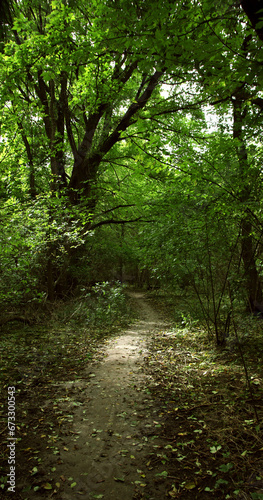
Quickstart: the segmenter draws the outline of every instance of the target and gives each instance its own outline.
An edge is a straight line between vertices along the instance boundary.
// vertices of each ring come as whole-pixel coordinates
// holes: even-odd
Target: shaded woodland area
[[[21,306],[67,298],[98,282],[119,280],[152,287],[188,288],[195,292],[208,327],[214,327],[218,343],[224,342],[223,322],[227,331],[232,308],[242,307],[253,312],[262,312],[262,264],[261,170],[262,70],[262,23],[259,2],[218,2],[216,10],[207,2],[80,2],[15,2],[3,4],[1,46],[1,280],[0,289],[2,306],[15,310]]]
[[[31,328],[50,328],[50,316],[58,326],[70,324],[74,331],[68,354],[75,352],[76,330],[81,329],[84,360],[91,359],[101,338],[128,324],[131,312],[125,289],[143,289],[159,310],[164,310],[174,324],[187,329],[187,343],[196,325],[198,341],[192,340],[196,351],[201,329],[215,349],[237,352],[244,372],[247,395],[252,409],[248,419],[260,429],[259,394],[254,395],[252,379],[257,390],[262,382],[262,365],[263,265],[262,127],[263,118],[263,10],[260,1],[158,0],[6,0],[1,3],[0,58],[0,323],[3,342],[1,348],[11,349],[10,338],[21,344],[21,350],[15,354],[15,378],[20,376],[19,365],[26,349],[37,364],[37,354],[30,350],[36,343],[32,332],[32,346],[28,346]],[[173,365],[169,358],[170,341],[165,338],[162,349],[167,355],[162,364],[164,371]],[[57,348],[51,339],[42,366],[51,366],[50,353]],[[236,497],[262,499],[263,493],[253,492],[257,495]],[[161,389],[165,395],[166,388],[162,378]],[[245,359],[242,344],[250,358]],[[182,331],[178,338],[184,344]],[[89,349],[83,339],[89,339]]]
[[[215,329],[218,342],[222,341],[218,325],[224,321],[227,327],[232,308],[238,306],[259,313],[262,308],[261,263],[262,247],[261,193],[262,173],[261,169],[262,71],[262,24],[256,3],[218,2],[216,10],[207,2],[158,2],[149,4],[137,2],[39,2],[26,1],[2,4],[1,81],[1,304],[12,312],[21,306],[67,298],[98,282],[120,280],[141,285],[176,288],[188,287],[196,293],[203,316]]]

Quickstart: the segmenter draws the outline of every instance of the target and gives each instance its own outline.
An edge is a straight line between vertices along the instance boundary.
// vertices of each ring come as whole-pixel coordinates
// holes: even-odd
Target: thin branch
[[[89,227],[89,230],[94,230],[94,229],[103,225],[118,224],[124,224],[136,222],[140,221],[146,223],[151,223],[155,221],[153,220],[144,220],[142,216],[141,216],[134,219],[125,220],[125,219],[122,220],[110,219],[98,222],[99,223],[94,224]]]
[[[120,204],[116,206],[103,212],[102,212],[99,214],[95,216],[94,217],[94,218],[99,217],[113,211],[118,209],[121,208],[127,208],[137,206],[134,204]]]

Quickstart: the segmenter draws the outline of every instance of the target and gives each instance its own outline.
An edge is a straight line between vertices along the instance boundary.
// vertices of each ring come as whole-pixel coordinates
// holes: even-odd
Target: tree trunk
[[[242,237],[242,258],[244,266],[244,272],[246,280],[246,284],[248,295],[248,306],[251,311],[256,311],[258,306],[262,301],[262,290],[259,276],[256,265],[255,256],[255,251],[252,236],[252,225],[249,219],[244,218],[241,223]]]
[[[259,38],[263,41],[263,28],[262,26],[258,27],[258,23],[263,20],[262,5],[262,1],[260,0],[241,0],[241,5],[256,32]]]
[[[29,184],[30,190],[29,188],[30,195],[32,199],[36,198],[37,192],[36,193],[35,178],[35,173],[33,156],[32,152],[31,147],[24,129],[23,126],[22,122],[18,122],[18,126],[21,132],[21,135],[26,149],[28,160],[30,170],[29,179]]]
[[[83,199],[85,202],[85,206],[92,212],[95,208],[97,200],[96,192],[97,176],[98,168],[102,157],[98,155],[94,155],[94,157],[81,160],[79,159],[75,160],[73,169],[71,177],[69,184],[69,196],[70,202],[74,205],[78,205]]]
[[[243,218],[241,222],[241,255],[244,267],[244,273],[246,284],[248,302],[248,306],[251,312],[257,310],[257,304],[261,304],[262,298],[262,289],[259,274],[256,265],[255,253],[256,249],[254,244],[252,232],[252,225],[249,212],[245,209]],[[250,198],[251,194],[250,180],[248,175],[249,169],[248,158],[245,141],[243,137],[242,123],[246,114],[246,109],[241,99],[237,94],[232,101],[234,110],[233,137],[236,141],[236,150],[239,163],[240,184],[241,188],[240,200],[245,207]]]
[[[52,255],[50,255],[47,262],[47,298],[52,302],[54,302],[55,298],[55,292],[53,266]]]

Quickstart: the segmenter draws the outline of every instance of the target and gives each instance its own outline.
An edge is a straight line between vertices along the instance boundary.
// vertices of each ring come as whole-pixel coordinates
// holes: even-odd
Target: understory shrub
[[[97,283],[90,288],[82,288],[80,297],[76,298],[74,302],[73,310],[68,319],[77,323],[81,323],[85,327],[97,328],[110,326],[116,324],[125,323],[129,313],[129,309],[124,292],[124,286],[118,282],[112,283],[105,281],[106,282]],[[71,312],[72,310],[72,301],[71,303]]]

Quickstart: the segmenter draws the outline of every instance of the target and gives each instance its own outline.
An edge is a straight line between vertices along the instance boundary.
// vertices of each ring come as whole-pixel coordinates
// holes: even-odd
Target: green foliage
[[[89,308],[86,307],[86,318],[85,323],[89,326],[93,327],[108,326],[114,324],[117,320],[123,322],[127,316],[128,311],[125,297],[123,293],[123,288],[120,283],[112,284],[108,282],[101,283],[98,283],[92,287],[91,291],[85,294],[85,290],[81,291],[84,293],[84,300],[88,299]]]
[[[81,331],[93,332],[94,336],[100,335],[106,332],[113,333],[116,328],[127,324],[130,311],[128,303],[125,294],[125,287],[118,282],[100,282],[91,287],[82,287],[79,291],[77,298],[73,298],[69,301],[64,303],[64,307],[58,307],[56,317],[56,321],[69,324],[76,329],[81,329]]]
[[[74,211],[68,207],[64,198],[39,196],[34,200],[28,200],[23,203],[13,198],[2,204],[2,229],[0,238],[2,251],[0,292],[1,302],[6,308],[7,304],[13,305],[44,300],[48,295],[47,272],[48,259],[52,259],[56,279],[65,277],[65,266],[69,253],[75,250],[78,246],[83,244],[86,224],[90,221],[84,212]]]
[[[229,2],[219,2],[216,9],[205,0],[199,6],[190,2],[97,2],[22,1],[13,6],[10,28],[0,55],[0,98],[1,122],[0,161],[0,193],[3,212],[1,243],[3,258],[0,292],[2,304],[69,296],[74,289],[128,275],[137,277],[147,273],[147,284],[168,285],[181,293],[190,289],[197,295],[201,312],[209,330],[214,331],[220,343],[231,307],[240,301],[252,303],[260,297],[262,212],[261,186],[262,149],[259,138],[262,122],[262,48],[256,34],[247,23],[242,8]]]
[[[229,498],[237,494],[237,485],[244,495],[251,494],[251,490],[261,489],[262,477],[257,466],[260,446],[259,435],[262,431],[257,423],[253,406],[253,402],[250,398],[246,379],[244,375],[239,353],[231,346],[228,351],[216,348],[213,342],[207,338],[207,332],[196,325],[186,328],[179,327],[165,331],[155,331],[146,360],[147,372],[150,381],[148,387],[153,395],[158,398],[159,403],[164,417],[162,435],[167,437],[168,443],[165,448],[167,457],[166,471],[172,479],[175,468],[177,472],[177,485],[181,476],[185,480],[179,483],[182,491],[198,487],[202,497]],[[249,328],[244,324],[244,331],[250,331],[250,337],[244,349],[248,370],[251,375],[257,364],[257,354],[261,352],[262,328],[255,324]],[[260,402],[262,397],[262,358],[258,365],[258,371],[254,375],[258,384],[252,384],[255,390],[254,403],[262,415]],[[190,463],[189,474],[185,474],[185,466]]]

